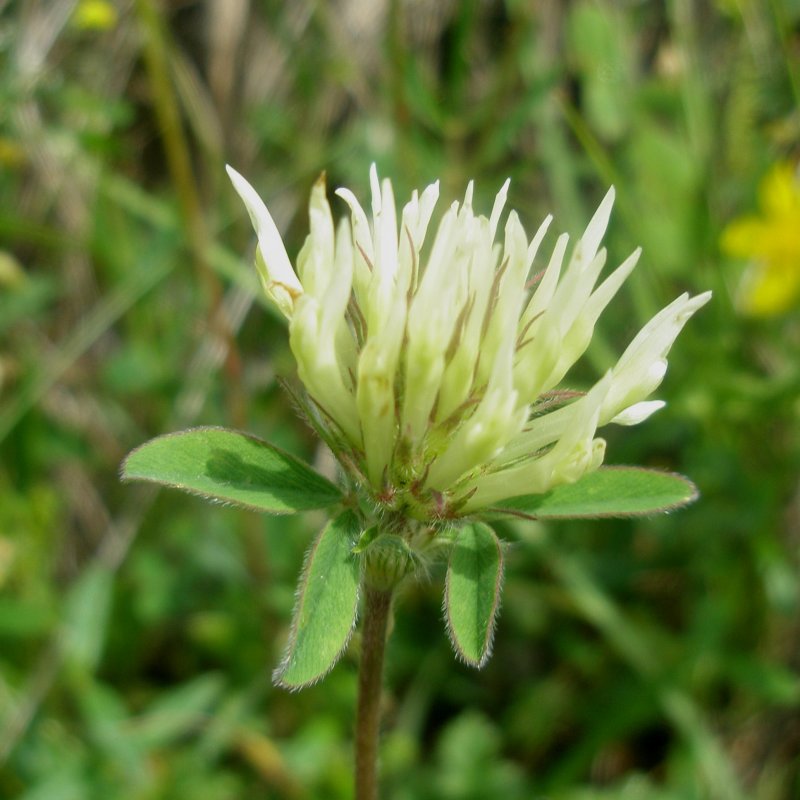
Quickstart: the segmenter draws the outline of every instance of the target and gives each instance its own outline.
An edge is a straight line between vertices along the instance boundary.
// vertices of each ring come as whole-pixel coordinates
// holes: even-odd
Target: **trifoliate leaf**
[[[284,660],[272,676],[277,684],[290,689],[300,689],[319,680],[331,670],[346,647],[356,622],[360,578],[359,559],[351,553],[359,532],[355,515],[348,511],[340,515],[325,527],[308,552],[297,596],[289,642]]]
[[[177,488],[211,499],[228,502],[254,510],[280,514],[328,507],[341,500],[341,491],[302,461],[264,441],[236,431],[210,427],[192,429],[155,438],[130,453],[122,465],[122,480],[142,480]]]
[[[447,572],[445,592],[445,610],[447,627],[451,642],[458,656],[470,665],[481,668],[490,657],[496,617],[499,607],[503,573],[503,558],[500,544],[493,530],[483,523],[475,523],[461,528],[452,549]]]

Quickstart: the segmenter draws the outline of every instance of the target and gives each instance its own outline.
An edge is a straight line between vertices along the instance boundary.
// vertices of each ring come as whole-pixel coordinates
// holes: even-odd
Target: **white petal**
[[[668,368],[668,363],[666,359],[660,358],[653,362],[647,369],[645,373],[645,379],[648,384],[654,385],[654,389],[659,385],[665,376]]]
[[[361,440],[360,426],[354,398],[344,382],[333,336],[322,328],[323,307],[315,298],[305,294],[298,299],[296,311],[290,322],[290,346],[297,362],[299,377],[313,397],[338,424],[353,444],[359,447]]]
[[[680,296],[657,314],[643,327],[620,358],[619,366],[626,365],[630,362],[644,358],[648,360],[666,355],[685,324],[692,315],[710,300],[712,292],[707,292],[690,298],[687,292]]]
[[[592,324],[596,323],[597,319],[636,266],[641,254],[641,248],[638,248],[593,292],[582,313],[592,319]]]
[[[606,250],[602,249],[592,257],[591,263],[585,263],[581,242],[578,242],[574,249],[567,269],[557,288],[551,304],[548,310],[553,324],[557,324],[564,335],[574,324],[594,288],[596,280],[605,263],[606,257]]]
[[[542,241],[553,219],[553,215],[548,215],[541,224],[529,246],[527,252],[527,265],[529,270],[535,258]]]
[[[365,304],[372,275],[372,270],[375,260],[374,248],[371,230],[367,216],[356,197],[349,189],[340,188],[334,193],[346,202],[350,209],[353,244],[355,248],[353,255],[354,261],[354,269],[353,284],[357,300],[361,305]]]
[[[515,351],[519,318],[525,297],[524,286],[528,270],[527,257],[528,241],[516,211],[511,211],[506,221],[503,256],[505,268],[481,343],[481,354],[478,372],[478,384],[487,380],[491,389],[499,389],[502,384],[509,393],[512,389],[513,357]]]
[[[463,207],[471,209],[472,208],[472,204],[474,192],[474,180],[470,180],[468,184],[463,203],[462,202]]]
[[[343,317],[350,298],[352,281],[353,259],[352,242],[349,235],[349,226],[346,219],[342,218],[339,223],[335,240],[335,252],[332,273],[332,278],[329,284],[324,301],[326,315],[337,321]]]
[[[376,246],[376,268],[380,273],[383,281],[390,284],[396,275],[398,263],[398,237],[396,211],[394,197],[390,180],[386,179],[382,182],[382,188],[380,212],[376,217],[374,222]]]
[[[506,202],[508,190],[510,183],[510,178],[507,178],[497,195],[494,203],[490,218],[490,228],[492,240],[494,239],[499,221],[501,215]]]
[[[611,187],[604,198],[588,225],[584,234],[580,241],[580,247],[586,264],[590,263],[596,253],[607,228],[615,197],[615,188]]]
[[[618,414],[609,421],[612,423],[627,426],[639,424],[648,418],[654,413],[664,407],[666,403],[660,400],[642,401],[630,406]]]
[[[359,245],[371,262],[374,262],[374,248],[368,220],[367,216],[355,195],[348,188],[339,188],[335,190],[335,194],[345,201],[350,208],[351,214],[354,238],[354,244]]]
[[[434,183],[429,185],[423,192],[420,198],[420,208],[418,225],[416,231],[412,231],[418,250],[422,247],[431,217],[439,196],[439,180]]]
[[[575,481],[588,471],[598,467],[604,455],[604,442],[594,438],[601,406],[610,386],[611,377],[608,372],[588,393],[569,406],[554,413],[559,414],[562,425],[564,416],[569,417],[562,434],[552,449],[542,456],[524,460],[519,464],[480,476],[466,483],[465,490],[476,490],[464,507],[466,511],[489,505],[507,497],[546,492],[557,484]],[[503,452],[498,462],[503,463],[505,456]]]
[[[304,290],[293,269],[278,229],[259,195],[243,176],[227,164],[226,169],[235,189],[243,201],[257,235],[259,247],[269,280],[283,286],[293,295],[300,295]]]
[[[561,438],[574,419],[575,412],[573,406],[575,401],[528,421],[523,432],[516,436],[498,456],[496,463],[500,465],[514,461],[524,456],[533,454]]]
[[[370,172],[369,172],[371,192],[372,208],[373,218],[376,218],[380,214],[381,208],[381,189],[376,166],[374,162],[370,165]]]
[[[558,238],[544,275],[535,289],[528,304],[521,321],[523,327],[529,324],[532,320],[543,312],[550,304],[556,290],[569,238],[568,234],[561,234]]]
[[[432,462],[426,485],[436,489],[445,489],[465,473],[495,457],[512,437],[522,429],[528,410],[515,410],[517,403],[516,393],[494,390],[486,393],[470,419],[466,421],[450,441],[444,453]]]
[[[373,486],[380,489],[390,464],[393,450],[396,425],[394,408],[395,404],[394,381],[397,364],[397,350],[384,346],[384,342],[379,337],[368,340],[359,357],[356,401],[362,428],[368,476]]]
[[[672,345],[688,319],[711,298],[711,292],[706,293],[690,298],[687,294],[683,294],[653,317],[636,336],[612,370],[614,380],[612,388],[604,404],[601,415],[601,425],[612,420],[625,409],[643,400],[659,386],[666,372],[667,366],[666,357]]]
[[[440,221],[420,283],[415,299],[423,302],[439,303],[441,298],[437,298],[438,293],[445,284],[451,273],[452,257],[455,249],[459,243],[458,238],[458,203],[453,203]]]
[[[331,283],[336,279],[333,273],[334,259],[334,226],[331,211],[326,194],[325,177],[323,173],[315,183],[312,189],[309,207],[310,233],[307,242],[310,251],[304,259],[297,258],[297,270],[306,291],[321,300],[325,297]]]

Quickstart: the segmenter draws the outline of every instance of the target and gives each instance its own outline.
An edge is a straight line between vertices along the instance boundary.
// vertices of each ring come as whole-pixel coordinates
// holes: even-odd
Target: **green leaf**
[[[214,718],[215,712],[221,701],[225,688],[225,679],[217,673],[207,673],[158,696],[143,712],[138,714],[129,724],[127,734],[139,748],[152,749],[164,748],[198,729],[206,726],[209,720]]]
[[[617,141],[628,129],[635,105],[634,101],[632,37],[628,28],[626,16],[614,9],[613,4],[600,4],[589,0],[573,5],[567,18],[566,41],[567,59],[575,65],[581,84],[581,106],[591,129],[604,138]]]
[[[457,655],[470,665],[480,668],[485,664],[490,656],[496,618],[499,607],[503,573],[503,558],[500,544],[493,530],[482,522],[464,526],[460,531],[452,548],[446,579],[445,596],[446,622],[449,636]]]
[[[331,670],[347,646],[356,621],[360,577],[359,560],[351,553],[359,532],[358,519],[349,511],[342,514],[326,526],[314,542],[307,555],[299,588],[289,641],[284,659],[273,675],[275,683],[286,688],[299,689],[318,681]]]
[[[335,486],[297,458],[259,439],[236,431],[212,427],[192,429],[155,438],[130,453],[122,465],[122,480],[142,480],[177,488],[211,499],[228,502],[254,510],[280,514],[328,507],[341,500],[342,494]]]
[[[72,667],[91,672],[96,668],[102,655],[106,637],[111,606],[114,578],[114,574],[109,570],[100,566],[89,566],[70,590],[65,601],[64,620],[64,642],[67,662]]]
[[[543,494],[514,497],[500,502],[493,510],[536,519],[625,517],[669,511],[692,502],[698,497],[698,491],[691,481],[679,474],[635,467],[604,467],[590,473],[573,484],[565,484]]]

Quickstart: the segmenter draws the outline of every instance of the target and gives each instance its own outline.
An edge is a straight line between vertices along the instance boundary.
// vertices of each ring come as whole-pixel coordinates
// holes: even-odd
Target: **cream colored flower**
[[[270,214],[253,188],[230,167],[228,171],[259,236],[256,263],[266,292],[289,320],[290,341],[301,379],[337,443],[342,464],[356,465],[359,478],[375,499],[388,508],[422,520],[458,517],[516,495],[542,493],[560,484],[574,481],[602,464],[606,443],[595,434],[606,423],[637,424],[664,405],[647,399],[665,377],[667,353],[688,318],[710,299],[710,291],[692,298],[684,294],[656,315],[637,335],[616,364],[585,394],[557,391],[566,374],[588,347],[597,319],[639,261],[639,249],[598,284],[607,256],[601,245],[615,196],[610,190],[567,259],[568,236],[559,236],[543,274],[532,278],[533,265],[552,218],[548,217],[529,240],[515,211],[510,211],[498,236],[509,182],[500,189],[489,217],[473,213],[471,182],[463,202],[449,206],[431,236],[427,235],[439,192],[437,183],[414,195],[398,214],[390,180],[380,181],[374,165],[370,173],[372,195],[369,215],[349,189],[338,189],[351,214],[335,228],[322,177],[311,191],[309,235],[293,268]]]

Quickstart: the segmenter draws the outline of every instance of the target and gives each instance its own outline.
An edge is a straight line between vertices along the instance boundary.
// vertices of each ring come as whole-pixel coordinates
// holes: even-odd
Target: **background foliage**
[[[492,660],[481,673],[455,663],[443,630],[440,573],[402,596],[390,646],[383,766],[387,798],[550,798],[554,800],[780,799],[800,796],[800,586],[797,573],[800,536],[800,326],[797,311],[765,321],[743,318],[732,303],[743,266],[721,256],[718,237],[728,220],[755,209],[758,182],[774,163],[797,158],[800,127],[800,5],[794,0],[603,1],[271,0],[3,1],[0,11],[0,796],[28,800],[288,798],[346,798],[351,795],[350,748],[358,640],[324,683],[297,695],[274,689],[268,675],[282,654],[301,557],[323,517],[265,518],[171,493],[118,485],[117,468],[124,453],[151,436],[197,423],[245,428],[331,471],[331,464],[290,410],[276,378],[293,376],[284,330],[255,290],[250,225],[225,178],[223,164],[230,161],[261,190],[295,254],[306,226],[304,203],[318,172],[365,195],[369,162],[394,178],[398,197],[441,176],[445,198],[457,197],[470,177],[477,178],[476,207],[487,208],[504,177],[512,176],[510,201],[530,231],[552,209],[558,229],[579,232],[610,182],[617,186],[618,203],[608,238],[612,262],[642,243],[644,259],[585,360],[586,375],[605,369],[646,318],[682,290],[715,289],[715,298],[678,341],[663,393],[670,405],[641,428],[609,435],[609,462],[663,466],[693,476],[704,497],[687,511],[642,521],[509,526],[505,598]]]

